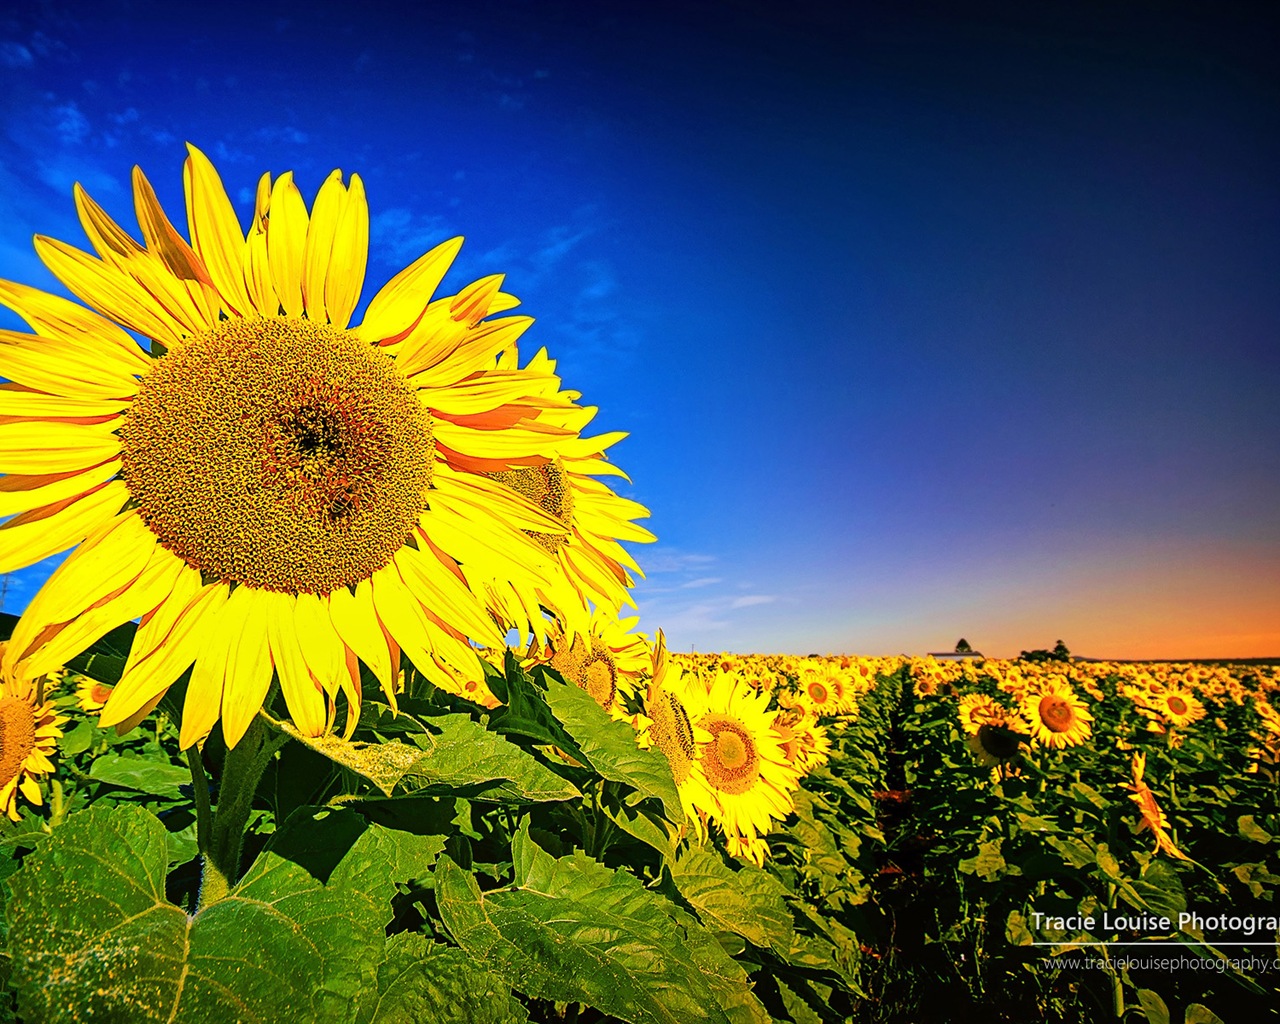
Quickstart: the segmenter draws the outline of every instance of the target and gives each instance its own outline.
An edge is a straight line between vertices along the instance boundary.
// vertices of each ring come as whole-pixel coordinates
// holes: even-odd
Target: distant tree
[[[972,647],[965,638],[961,638],[956,644],[955,649],[955,653],[962,654],[972,653]]]
[[[1070,661],[1070,652],[1062,640],[1058,640],[1052,650],[1045,649],[1025,650],[1020,652],[1019,659],[1034,662],[1059,661]]]

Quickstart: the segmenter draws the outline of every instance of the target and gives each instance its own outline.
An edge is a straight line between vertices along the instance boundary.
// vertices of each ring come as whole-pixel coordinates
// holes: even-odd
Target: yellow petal
[[[228,748],[233,748],[240,740],[262,706],[269,690],[272,677],[272,667],[267,636],[267,592],[242,585],[232,597],[227,608],[239,598],[244,611],[238,622],[238,627],[230,638],[222,697],[223,734]]]
[[[116,685],[101,714],[100,723],[104,727],[118,724],[127,720],[156,696],[162,694],[196,659],[208,644],[217,616],[227,601],[228,589],[227,584],[216,584],[203,588],[196,597],[181,609],[172,628],[153,652],[129,667]],[[203,738],[216,720],[221,698],[221,670],[219,670],[217,702],[212,719],[203,732],[197,732],[191,742]],[[192,727],[200,724],[192,717]],[[183,727],[187,726],[187,718],[184,714]]]
[[[53,339],[0,329],[0,372],[11,381],[36,390],[69,397],[126,399],[136,393],[138,386],[136,374],[145,373],[146,367],[122,368],[119,363],[123,355],[119,350],[88,340]]]
[[[0,473],[37,474],[81,471],[119,455],[120,449],[119,439],[102,424],[89,426],[55,421],[20,421],[0,424]]]
[[[265,232],[251,231],[245,245],[243,260],[243,273],[245,284],[254,306],[259,314],[264,317],[273,317],[278,315],[280,306],[271,277],[266,236]]]
[[[533,317],[513,316],[482,323],[473,328],[460,331],[461,325],[453,324],[446,330],[436,330],[420,334],[416,331],[406,339],[404,347],[397,357],[397,364],[417,387],[443,387],[464,379],[474,372],[491,370],[499,354],[514,344],[534,322]]]
[[[140,572],[130,579],[112,595],[98,602],[67,623],[32,655],[25,662],[33,676],[44,675],[57,669],[112,629],[153,611],[173,588],[185,566],[181,560],[156,543],[156,548]]]
[[[380,621],[414,665],[421,670],[431,663],[431,646],[425,618],[419,605],[403,582],[393,561],[375,572],[371,578],[373,602]]]
[[[505,275],[498,274],[483,278],[461,289],[450,304],[450,315],[453,320],[473,327],[480,320],[496,311],[497,300]]]
[[[388,640],[379,622],[374,608],[370,581],[366,579],[357,584],[355,595],[343,587],[328,596],[328,605],[331,622],[345,645],[352,650],[370,669],[378,680],[391,706],[396,708],[395,683]]]
[[[353,173],[333,241],[332,253],[326,278],[324,299],[330,321],[336,328],[345,329],[358,302],[366,272],[369,238],[369,221],[367,201],[363,184],[359,176]]]
[[[153,296],[135,280],[115,267],[54,239],[37,235],[34,242],[37,254],[45,264],[70,290],[103,315],[136,332],[158,340],[170,348],[180,346],[187,334],[183,326],[158,306]]]
[[[194,248],[199,255],[222,299],[223,306],[229,313],[249,317],[255,310],[245,286],[241,262],[245,239],[230,200],[213,165],[199,149],[188,143],[188,157],[184,165],[184,182],[189,230]]]
[[[432,296],[461,247],[462,238],[458,237],[438,245],[396,276],[381,289],[371,302],[363,322],[357,330],[359,336],[370,344],[397,340],[407,334],[421,319]]]
[[[0,516],[7,516],[32,510],[89,492],[98,485],[112,478],[121,469],[121,460],[117,458],[79,473],[36,475],[11,475],[0,478]]]
[[[37,418],[86,418],[105,417],[122,414],[129,409],[128,401],[54,395],[31,390],[14,383],[0,384],[0,416],[30,419]]]
[[[130,359],[133,373],[146,373],[151,361],[131,336],[113,322],[74,302],[18,283],[0,280],[0,302],[16,312],[41,336],[89,344],[104,344],[118,350]]]
[[[287,316],[300,318],[304,307],[302,289],[303,265],[308,225],[306,206],[299,190],[293,181],[292,172],[287,172],[277,179],[272,189],[268,215],[266,235],[271,277],[277,297]]]
[[[284,593],[266,592],[267,633],[272,657],[291,718],[298,730],[308,736],[319,736],[324,734],[327,724],[327,710],[324,692],[310,672],[295,622],[295,597]]]
[[[334,240],[346,197],[340,170],[334,170],[322,185],[315,200],[306,236],[303,266],[302,290],[308,320],[324,323],[328,320],[325,299],[325,284],[333,251]]]
[[[245,627],[254,592],[252,588],[242,586],[237,588],[220,608],[203,616],[205,641],[196,657],[185,698],[179,740],[180,748],[185,749],[205,738],[212,729],[221,713],[237,639]]]
[[[199,572],[182,562],[182,568],[169,590],[151,610],[143,614],[127,657],[124,671],[125,675],[137,664],[154,653],[157,648],[168,639],[182,613],[196,600],[204,588]]]
[[[139,166],[133,167],[133,182],[136,214],[149,252],[155,255],[172,276],[183,284],[190,299],[207,325],[212,326],[217,323],[220,306],[220,300],[208,271],[198,256],[176,230],[164,213],[152,187]]]
[[[112,481],[85,495],[17,515],[0,526],[0,572],[14,571],[72,547],[117,513],[129,498],[125,485],[119,481]]]
[[[490,647],[502,647],[502,636],[490,617],[466,586],[440,559],[449,557],[431,546],[429,540],[425,538],[421,541],[429,547],[425,552],[408,546],[402,547],[393,558],[407,587],[421,605],[434,611],[440,618],[455,625],[478,643]]]

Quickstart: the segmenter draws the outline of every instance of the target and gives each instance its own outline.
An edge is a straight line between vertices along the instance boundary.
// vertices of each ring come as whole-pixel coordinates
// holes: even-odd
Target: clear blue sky
[[[106,2],[0,14],[0,276],[55,289],[29,244],[36,231],[82,244],[69,189],[77,179],[122,222],[130,218],[129,169],[140,163],[179,225],[185,139],[207,151],[245,215],[259,173],[292,169],[309,199],[332,167],[363,175],[371,207],[371,264],[365,295],[436,242],[459,233],[468,239],[447,286],[499,271],[537,322],[524,344],[549,348],[567,382],[600,408],[596,426],[633,435],[615,449],[660,542],[636,552],[649,577],[637,591],[646,630],[665,626],[674,648],[881,653],[949,649],[960,635],[992,655],[1065,640],[1075,652],[1104,656],[1280,655],[1280,93],[1264,6],[1084,2],[997,4],[524,3],[296,5]],[[11,578],[5,609],[19,611],[51,565]]]

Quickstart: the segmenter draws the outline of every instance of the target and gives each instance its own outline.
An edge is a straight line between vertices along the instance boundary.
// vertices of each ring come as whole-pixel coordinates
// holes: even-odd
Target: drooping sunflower
[[[61,725],[67,721],[65,716],[58,715],[51,701],[44,699],[39,681],[5,675],[0,680],[0,810],[15,822],[20,820],[17,804],[19,794],[31,805],[43,806],[43,798],[37,780],[52,773],[55,769],[50,759],[56,751],[58,738],[62,735]]]
[[[659,630],[651,653],[652,675],[643,699],[645,714],[634,716],[632,721],[638,746],[656,747],[668,761],[686,817],[691,821],[700,838],[705,836],[705,823],[698,813],[694,801],[693,767],[699,756],[698,742],[708,738],[708,734],[694,728],[686,703],[688,688],[683,671],[668,655],[663,632]]]
[[[989,767],[1000,765],[1013,759],[1026,741],[1026,736],[1019,727],[1020,723],[1013,719],[1001,718],[981,722],[966,742],[980,764]]]
[[[1042,682],[1039,690],[1026,696],[1023,701],[1023,712],[1029,723],[1032,741],[1055,749],[1082,743],[1090,736],[1093,717],[1065,679],[1061,677],[1049,676]]]
[[[768,710],[769,694],[755,691],[738,674],[718,670],[708,687],[692,686],[686,690],[685,699],[699,754],[692,764],[690,777],[692,801],[700,817],[717,823],[727,836],[741,836],[750,842],[769,833],[773,821],[784,819],[795,807],[791,793],[798,787],[800,772],[788,757],[782,736],[773,728],[778,712]]]
[[[1145,753],[1135,752],[1132,763],[1132,781],[1130,799],[1140,808],[1141,820],[1136,831],[1150,830],[1155,837],[1157,852],[1163,852],[1177,859],[1189,859],[1186,854],[1176,847],[1168,831],[1169,823],[1166,814],[1159,806],[1152,792],[1143,779],[1145,764]]]
[[[462,240],[444,242],[402,271],[374,296],[360,325],[350,328],[367,260],[368,210],[360,177],[329,176],[309,212],[291,174],[260,179],[251,227],[243,231],[217,173],[193,146],[183,173],[190,241],[171,226],[142,171],[133,169],[134,196],[143,242],[134,241],[77,185],[76,206],[97,256],[38,235],[36,250],[55,275],[90,308],[17,284],[0,281],[0,299],[24,318],[35,333],[0,332],[1,473],[0,572],[74,548],[31,603],[15,630],[2,667],[34,676],[66,661],[116,625],[141,618],[124,673],[102,713],[103,725],[136,721],[193,664],[180,730],[183,748],[202,739],[220,719],[228,745],[237,743],[268,694],[274,672],[296,728],[311,736],[334,728],[341,696],[346,703],[345,734],[355,727],[361,694],[359,662],[368,666],[393,704],[401,652],[436,685],[463,694],[484,680],[475,645],[501,647],[504,636],[483,596],[485,582],[505,578],[533,591],[559,571],[547,550],[529,535],[566,533],[565,523],[487,474],[553,462],[576,436],[573,403],[536,371],[497,368],[497,360],[532,322],[526,317],[489,318],[517,304],[493,275],[440,299],[433,297]]]

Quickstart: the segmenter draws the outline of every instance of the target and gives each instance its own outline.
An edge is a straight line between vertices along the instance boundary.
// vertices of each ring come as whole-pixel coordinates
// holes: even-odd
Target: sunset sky
[[[1249,5],[1117,3],[427,3],[412,17],[401,4],[209,5],[197,17],[187,5],[108,1],[0,14],[0,276],[62,292],[30,246],[36,232],[83,245],[70,191],[77,180],[121,222],[132,225],[129,170],[140,163],[180,227],[185,140],[209,154],[246,222],[258,175],[292,169],[308,200],[334,166],[363,176],[371,209],[371,256],[364,300],[400,268],[453,234],[467,239],[446,289],[498,271],[537,322],[521,345],[548,348],[567,384],[601,409],[593,426],[632,434],[613,450],[660,541],[634,551],[648,578],[636,590],[643,630],[665,629],[673,649],[877,653],[948,651],[959,637],[996,657],[1064,640],[1077,655],[1138,658],[1280,655],[1280,94],[1270,25],[1250,20]],[[3,610],[19,612],[59,559],[10,576]]]

